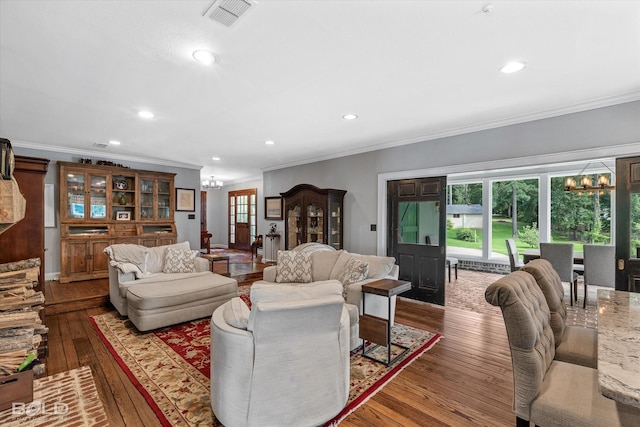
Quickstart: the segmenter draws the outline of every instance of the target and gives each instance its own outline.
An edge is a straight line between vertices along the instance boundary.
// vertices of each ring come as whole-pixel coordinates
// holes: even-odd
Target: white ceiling
[[[290,1],[260,0],[230,29],[203,15],[213,1],[0,1],[0,6],[0,134],[18,146],[74,152],[98,159],[130,159],[149,158],[161,164],[202,166],[201,176],[236,182],[260,176],[262,170],[472,131],[640,99],[640,1]],[[192,51],[203,48],[215,51],[221,62],[208,68],[192,60]],[[523,72],[506,75],[497,70],[512,59],[524,60],[528,65]],[[157,116],[150,121],[137,118],[138,109],[149,109]],[[93,146],[116,138],[123,144],[102,149]],[[348,121],[341,118],[346,113],[357,113],[360,119]],[[495,6],[490,14],[481,11],[488,3]],[[277,142],[271,147],[263,144],[268,138]]]

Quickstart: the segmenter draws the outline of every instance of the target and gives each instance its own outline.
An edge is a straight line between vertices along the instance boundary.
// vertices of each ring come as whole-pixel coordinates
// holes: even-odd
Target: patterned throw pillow
[[[352,256],[347,262],[342,272],[338,275],[337,279],[343,284],[343,296],[346,300],[348,286],[363,280],[367,278],[369,268],[369,264],[358,259]]]
[[[309,252],[285,251],[278,251],[276,271],[276,282],[281,283],[307,283],[312,282],[311,253]]]
[[[172,248],[167,248],[165,252],[165,256],[163,270],[164,273],[190,273],[196,271],[195,264],[195,259],[198,255],[198,251],[176,249]]]

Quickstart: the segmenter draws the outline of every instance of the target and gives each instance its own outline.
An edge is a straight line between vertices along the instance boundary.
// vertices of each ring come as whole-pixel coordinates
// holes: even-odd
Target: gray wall
[[[370,231],[370,224],[376,223],[380,206],[378,199],[378,174],[392,175],[404,171],[428,172],[432,170],[440,173],[447,168],[472,171],[483,170],[486,161],[496,165],[502,161],[512,167],[555,163],[623,155],[640,155],[640,101],[636,101],[557,117],[422,142],[324,161],[264,172],[263,178],[265,193],[276,195],[300,183],[309,183],[321,187],[328,187],[348,190],[345,199],[345,249],[354,252],[376,254],[377,250],[376,232]],[[378,224],[378,229],[384,229],[384,224]]]
[[[196,169],[179,168],[110,158],[105,156],[82,156],[59,152],[31,149],[14,146],[14,154],[35,157],[50,159],[49,167],[45,179],[45,184],[54,184],[55,194],[55,228],[45,228],[45,275],[47,280],[51,279],[61,271],[60,254],[60,237],[59,198],[58,161],[79,162],[80,157],[88,157],[97,160],[110,160],[135,169],[177,173],[174,182],[177,188],[195,188],[198,192],[200,184],[200,171]],[[175,212],[175,222],[178,234],[178,241],[189,241],[191,248],[196,249],[200,247],[200,198],[196,196],[196,212]],[[195,214],[195,219],[188,219],[188,214]]]

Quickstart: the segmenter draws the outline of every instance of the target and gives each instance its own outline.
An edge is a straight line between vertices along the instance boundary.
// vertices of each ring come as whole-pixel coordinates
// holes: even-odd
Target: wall
[[[195,188],[199,190],[200,180],[200,171],[196,169],[189,169],[112,159],[106,156],[97,157],[73,155],[68,153],[31,149],[14,146],[14,154],[35,157],[50,159],[48,171],[45,177],[45,184],[54,184],[55,218],[55,228],[45,228],[45,279],[50,280],[56,277],[61,270],[60,255],[60,237],[59,204],[58,161],[78,162],[81,157],[89,157],[98,160],[111,160],[135,169],[176,173],[174,183],[177,188]],[[200,199],[196,196],[196,212],[175,212],[175,222],[178,234],[178,241],[188,240],[192,248],[200,248]],[[188,219],[188,214],[196,214],[195,219]]]
[[[439,176],[456,171],[478,171],[489,166],[494,168],[541,165],[613,156],[635,155],[640,154],[640,101],[628,103],[519,124],[411,144],[319,162],[264,172],[263,178],[265,193],[277,194],[299,183],[309,183],[321,187],[331,187],[347,190],[345,198],[345,249],[354,252],[376,254],[381,241],[375,232],[370,231],[370,224],[376,224],[379,210],[383,210],[384,200],[378,201],[378,177],[401,176],[408,177]],[[385,224],[377,224],[379,232],[384,233]]]

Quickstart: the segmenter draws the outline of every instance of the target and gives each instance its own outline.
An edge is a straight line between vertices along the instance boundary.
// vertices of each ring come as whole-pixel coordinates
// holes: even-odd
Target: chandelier
[[[214,179],[214,175],[213,177],[212,175],[210,180],[206,180],[206,179],[202,181],[201,185],[203,189],[221,189],[223,185],[223,181]]]
[[[565,192],[577,192],[581,194],[585,193],[590,194],[597,192],[604,195],[604,191],[614,190],[616,186],[611,185],[609,176],[605,174],[598,174],[596,185],[594,185],[593,179],[589,174],[585,175],[584,172],[589,165],[588,163],[580,173],[580,178],[578,183],[574,177],[567,177],[565,180]],[[601,162],[614,176],[615,174],[611,169],[602,162]]]

